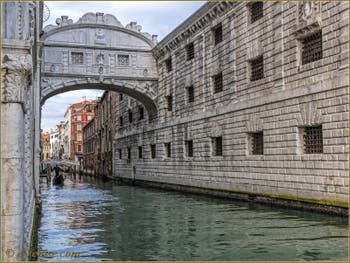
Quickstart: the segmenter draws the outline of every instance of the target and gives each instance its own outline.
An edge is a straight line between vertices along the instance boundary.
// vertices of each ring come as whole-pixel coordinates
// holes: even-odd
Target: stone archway
[[[48,99],[53,96],[64,92],[82,89],[98,89],[105,90],[114,91],[126,94],[131,97],[136,99],[142,103],[145,107],[148,113],[149,120],[154,120],[157,116],[157,107],[155,103],[156,95],[154,91],[154,87],[155,83],[150,81],[141,83],[130,81],[126,82],[109,77],[102,79],[90,78],[70,79],[66,81],[56,82],[53,84],[48,80],[44,79],[43,82],[47,81],[47,85],[41,88],[41,105]]]

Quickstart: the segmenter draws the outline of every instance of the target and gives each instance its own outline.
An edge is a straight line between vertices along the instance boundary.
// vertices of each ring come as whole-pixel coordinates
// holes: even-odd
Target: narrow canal
[[[89,177],[72,177],[66,179],[64,187],[58,187],[41,183],[42,195],[42,215],[39,233],[39,243],[40,261],[86,261],[119,260],[221,260],[229,261],[270,260],[346,260],[348,256],[348,227],[346,219],[296,211],[291,211],[214,198],[118,184],[113,182],[105,182]]]

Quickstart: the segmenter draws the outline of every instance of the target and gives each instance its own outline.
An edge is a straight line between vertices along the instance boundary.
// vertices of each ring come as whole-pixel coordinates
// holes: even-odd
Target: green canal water
[[[113,182],[105,182],[89,177],[77,177],[67,178],[63,187],[57,187],[41,182],[42,208],[42,216],[39,231],[39,261],[90,261],[113,260],[213,260],[235,261],[310,260],[346,260],[348,256],[348,225],[346,219],[312,213],[280,209],[246,203],[154,189],[117,184]]]

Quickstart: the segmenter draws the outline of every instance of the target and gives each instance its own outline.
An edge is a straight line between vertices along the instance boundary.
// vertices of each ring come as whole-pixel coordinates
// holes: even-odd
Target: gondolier
[[[60,171],[64,171],[56,164],[54,168],[53,169],[55,173],[54,177],[53,178],[53,185],[63,185],[64,183],[64,178],[62,174],[61,172],[60,174]]]

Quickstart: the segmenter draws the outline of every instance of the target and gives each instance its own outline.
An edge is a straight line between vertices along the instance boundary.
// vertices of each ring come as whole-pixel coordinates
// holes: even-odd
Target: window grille
[[[217,93],[222,91],[223,89],[223,80],[222,73],[220,73],[214,76],[213,77],[214,89],[214,93]]]
[[[123,125],[123,116],[120,116],[119,119],[119,124],[121,128]]]
[[[251,134],[251,140],[252,140],[251,144],[252,148],[251,151],[252,155],[263,155],[264,149],[263,136],[263,132],[256,132]]]
[[[251,66],[251,76],[250,80],[253,81],[255,81],[264,78],[264,73],[263,60],[263,56],[259,56],[258,58],[254,59],[250,62]]]
[[[121,66],[129,66],[129,55],[118,55],[118,65]]]
[[[250,9],[251,23],[253,23],[263,17],[263,2],[255,2],[250,4]]]
[[[306,127],[304,129],[303,140],[304,138],[304,151],[306,154],[323,153],[323,142],[322,125],[318,126],[316,126]]]
[[[143,120],[144,118],[144,108],[141,106],[139,106],[139,120]]]
[[[213,137],[214,149],[214,155],[217,156],[222,156],[223,154],[222,139],[222,137],[215,137],[214,139]]]
[[[194,87],[192,86],[190,86],[187,88],[188,100],[189,103],[194,102]]]
[[[129,146],[127,149],[127,159],[130,160],[131,160],[131,149]]]
[[[168,111],[172,111],[172,107],[173,109],[172,104],[172,96],[170,95],[168,96],[166,96],[167,102],[167,107]]]
[[[192,60],[194,57],[194,43],[191,43],[187,45],[186,48],[187,57],[187,61]]]
[[[71,55],[72,60],[72,64],[83,64],[83,53],[81,52],[72,52]]]
[[[187,157],[193,157],[193,140],[190,140],[186,141],[186,149]]]
[[[154,159],[156,158],[156,145],[155,144],[151,144],[151,158]]]
[[[133,114],[131,110],[128,111],[129,123],[132,123],[133,121]]]
[[[322,31],[317,32],[302,39],[301,38],[302,50],[302,64],[306,64],[315,61],[322,59],[323,54],[322,53]]]
[[[171,143],[165,143],[166,157],[169,158],[171,157]]]
[[[214,44],[216,45],[220,43],[220,41],[221,43],[223,39],[222,30],[222,26],[221,24],[217,26],[213,29],[214,37]]]
[[[142,151],[142,146],[139,146],[138,149],[138,153],[139,159],[140,159],[144,158],[141,156],[143,156]]]
[[[167,72],[171,72],[172,70],[172,61],[170,56],[165,62],[166,66]]]

